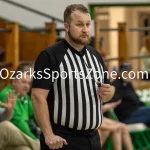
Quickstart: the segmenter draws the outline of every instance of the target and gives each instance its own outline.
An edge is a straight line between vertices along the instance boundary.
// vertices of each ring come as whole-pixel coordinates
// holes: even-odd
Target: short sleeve
[[[54,64],[52,58],[54,56],[50,56],[50,54],[45,51],[42,51],[38,57],[35,63],[34,68],[34,74],[33,79],[32,88],[38,88],[50,90],[54,81],[53,80],[52,71],[53,73]]]

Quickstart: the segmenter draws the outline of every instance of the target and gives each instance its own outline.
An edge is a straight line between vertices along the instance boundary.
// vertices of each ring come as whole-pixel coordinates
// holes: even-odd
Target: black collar
[[[66,46],[73,52],[80,56],[83,56],[85,54],[86,50],[86,46],[83,47],[81,51],[79,51],[74,48],[64,39],[63,41]]]

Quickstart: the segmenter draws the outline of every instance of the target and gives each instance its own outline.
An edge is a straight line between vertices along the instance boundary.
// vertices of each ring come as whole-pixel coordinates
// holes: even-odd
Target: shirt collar
[[[66,46],[73,52],[80,56],[83,56],[85,54],[86,50],[86,46],[83,47],[81,51],[79,51],[74,48],[64,39],[63,41]]]

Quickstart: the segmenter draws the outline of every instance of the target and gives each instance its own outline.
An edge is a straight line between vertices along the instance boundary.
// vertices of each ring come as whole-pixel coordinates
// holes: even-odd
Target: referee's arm
[[[48,105],[46,100],[49,92],[49,90],[37,88],[33,88],[32,91],[31,96],[34,112],[35,117],[44,135],[46,144],[50,147],[48,148],[55,149],[62,148],[64,143],[66,146],[67,144],[66,140],[54,134],[52,128],[49,117]]]
[[[41,128],[42,131],[44,135],[49,134],[49,135],[53,134],[53,133],[49,119],[49,114],[48,107],[46,99],[49,92],[49,90],[37,88],[33,88],[32,91],[31,97],[34,111],[35,116],[38,123]]]

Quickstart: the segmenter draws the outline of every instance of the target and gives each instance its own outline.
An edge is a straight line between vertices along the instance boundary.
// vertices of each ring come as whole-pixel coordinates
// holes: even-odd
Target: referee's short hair
[[[66,23],[70,23],[71,21],[71,16],[72,12],[77,10],[83,12],[83,13],[87,13],[88,14],[89,13],[87,8],[82,4],[70,4],[72,5],[68,5],[65,10],[64,13],[64,22]]]

